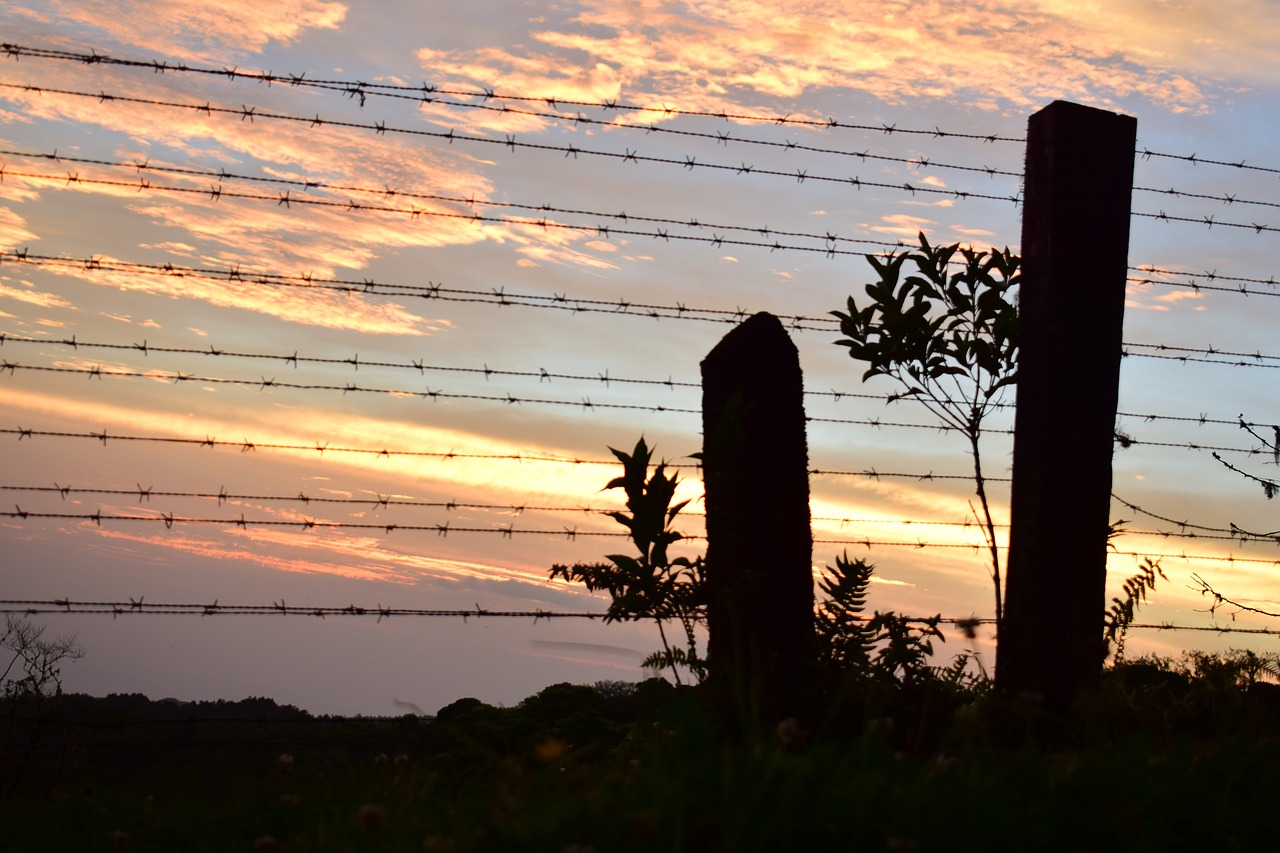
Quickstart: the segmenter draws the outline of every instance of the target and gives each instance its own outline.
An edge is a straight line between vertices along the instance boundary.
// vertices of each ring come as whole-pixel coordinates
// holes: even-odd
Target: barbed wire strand
[[[481,454],[450,451],[427,451],[364,447],[333,446],[326,442],[316,442],[312,444],[288,444],[249,440],[223,441],[210,436],[203,439],[162,436],[144,436],[91,431],[82,433],[18,428],[0,428],[0,435],[14,435],[20,441],[37,437],[62,438],[97,441],[105,446],[109,441],[150,442],[192,447],[235,448],[244,453],[260,450],[279,450],[312,453],[348,453],[390,458],[399,456],[446,460],[459,459],[477,459],[579,465],[617,466],[617,459],[592,459],[518,452],[507,454]],[[871,469],[851,470],[813,468],[808,472],[813,476],[853,476],[873,479],[896,478],[922,481],[941,480],[972,480],[972,474],[908,473]],[[701,470],[700,464],[665,462],[667,469]],[[987,482],[1010,482],[1010,478],[984,477]]]
[[[330,89],[359,100],[362,106],[367,95],[386,96],[401,93],[414,93],[410,99],[417,102],[430,95],[448,95],[452,97],[480,98],[483,102],[506,101],[544,103],[553,108],[557,105],[596,108],[606,111],[643,113],[655,113],[663,117],[679,116],[709,118],[731,121],[868,131],[889,136],[896,134],[977,140],[990,143],[999,142],[1025,143],[1025,138],[944,131],[938,128],[922,129],[901,128],[896,125],[846,123],[830,118],[823,120],[789,116],[768,116],[680,109],[666,106],[658,107],[621,103],[617,101],[587,101],[540,95],[498,93],[488,88],[477,90],[449,89],[424,83],[420,86],[317,79],[307,80],[304,74],[277,75],[270,72],[252,72],[231,68],[200,67],[179,63],[117,59],[94,51],[88,54],[3,43],[0,50],[15,60],[25,56],[70,61],[87,64],[107,64],[145,69],[156,73],[187,72],[270,84],[274,83]],[[588,120],[556,114],[554,118],[582,121]],[[509,108],[495,108],[502,112],[515,112]]]
[[[646,222],[669,225],[777,235],[783,237],[800,237],[832,243],[845,242],[894,249],[908,245],[901,241],[870,240],[844,237],[830,233],[792,232],[763,227],[704,222],[693,218],[679,219],[641,215],[622,211],[614,213],[505,201],[497,201],[406,190],[386,186],[375,188],[272,176],[252,176],[233,173],[221,168],[217,171],[154,165],[147,161],[113,161],[69,156],[55,151],[51,153],[0,150],[0,156],[14,156],[134,170],[138,172],[155,172],[208,178],[221,182],[225,180],[252,182],[295,187],[307,192],[319,189],[337,192],[351,192],[390,198],[394,197],[463,205],[470,207],[501,207],[535,211],[543,215],[550,213],[594,216],[602,219]],[[411,210],[395,208],[371,208],[403,213]],[[6,167],[0,167],[0,174],[20,175],[11,171],[5,172]],[[508,220],[485,219],[481,221],[503,222]],[[640,232],[641,236],[651,236],[646,232]],[[124,183],[132,187],[138,184]]]
[[[436,617],[470,619],[499,618],[533,619],[535,623],[542,620],[563,619],[604,620],[606,614],[534,609],[530,611],[487,610],[478,606],[474,609],[433,609],[389,607],[379,604],[372,607],[355,605],[335,606],[288,605],[284,600],[270,605],[224,605],[215,600],[211,603],[147,603],[144,597],[124,601],[82,601],[68,599],[24,599],[0,600],[0,613],[28,615],[68,614],[77,615],[109,615],[116,617],[128,615],[195,616],[207,617],[232,615],[338,617],[376,617],[378,622],[395,617]],[[1274,629],[1211,625],[1205,626],[1182,625],[1162,623],[1134,623],[1126,626],[1131,629],[1272,635],[1280,632]],[[915,625],[932,623],[968,629],[981,625],[994,625],[995,619],[975,617],[935,617],[901,616],[902,621]],[[402,719],[362,717],[358,721]],[[867,622],[873,617],[853,616],[857,620]],[[316,718],[317,721],[332,721],[325,718]],[[288,720],[279,723],[286,724],[296,721]]]
[[[740,322],[752,313],[738,306],[735,310],[691,308],[679,302],[674,305],[637,302],[630,300],[595,300],[559,295],[507,293],[504,288],[488,291],[453,289],[429,282],[427,286],[380,283],[370,279],[355,280],[243,270],[238,264],[224,268],[199,268],[171,264],[145,264],[93,256],[79,258],[34,254],[25,250],[0,251],[0,265],[6,261],[38,266],[74,269],[79,272],[126,272],[132,274],[183,278],[190,277],[219,282],[234,282],[266,286],[328,290],[344,293],[403,297],[409,296],[446,301],[557,309],[577,313],[621,314],[659,319],[700,320],[727,324]],[[1124,356],[1224,364],[1231,366],[1255,366],[1265,360],[1280,360],[1280,356],[1217,350],[1214,346],[1195,348],[1125,341],[1123,347],[1156,349],[1156,353],[1121,352]],[[788,324],[791,331],[837,331],[838,319],[797,315],[779,315],[779,319]],[[1226,355],[1235,361],[1163,355],[1170,351],[1207,355]],[[20,342],[55,341],[0,333],[0,345],[9,340]],[[296,354],[288,356],[260,355],[297,364]],[[212,346],[198,353],[219,356],[226,353]],[[73,337],[59,341],[74,348],[81,344]],[[837,398],[860,395],[832,390],[831,395]],[[427,368],[415,360],[406,366],[421,371]],[[145,349],[145,344],[117,345],[121,348]],[[359,366],[351,358],[337,360]],[[187,352],[189,348],[173,348],[172,352]],[[85,342],[85,346],[112,346]],[[672,384],[656,380],[646,381],[661,384]],[[1240,292],[1231,288],[1222,288],[1228,292]]]
[[[906,182],[898,184],[863,180],[857,176],[849,177],[809,174],[807,170],[786,171],[756,167],[752,165],[701,162],[686,154],[682,159],[644,155],[630,149],[624,149],[624,153],[565,145],[517,141],[511,133],[500,139],[482,135],[397,127],[381,122],[371,123],[306,117],[262,110],[245,105],[238,108],[215,106],[210,102],[195,104],[104,93],[94,93],[17,83],[0,83],[2,88],[37,94],[54,94],[66,97],[91,99],[104,103],[123,103],[203,113],[209,115],[238,116],[241,121],[262,119],[302,124],[310,128],[324,127],[369,131],[379,136],[395,135],[443,140],[450,144],[459,142],[526,150],[554,152],[575,160],[582,156],[611,160],[618,163],[645,163],[689,169],[788,178],[800,183],[808,181],[851,186],[856,189],[868,187],[961,200],[979,199],[1009,202],[1017,206],[1022,202],[1019,194],[1001,195],[940,188],[923,183],[916,185]]]
[[[60,175],[18,171],[0,165],[0,180],[7,176],[46,181],[63,187],[71,185],[122,187],[139,191],[168,193],[211,198],[214,202],[225,198],[269,203],[290,208],[299,205],[351,212],[368,212],[407,217],[411,220],[452,219],[476,224],[531,227],[578,232],[598,237],[626,236],[700,243],[719,247],[728,246],[766,248],[772,251],[790,251],[820,253],[828,257],[844,256],[863,257],[867,253],[860,251],[835,249],[835,242],[847,242],[877,246],[906,246],[903,242],[893,243],[800,232],[783,232],[765,227],[725,226],[722,230],[758,232],[766,235],[791,236],[827,241],[824,246],[806,246],[727,238],[714,233],[711,237],[672,233],[660,229],[649,231],[621,228],[616,225],[561,223],[542,216],[536,219],[485,215],[411,207],[369,204],[305,196],[296,196],[287,192],[274,196],[222,189],[221,184],[206,189],[159,185],[141,178],[136,182],[88,178],[75,173]],[[693,220],[667,220],[655,217],[632,217],[624,212],[617,214],[582,212],[614,219],[635,219],[651,222],[670,222],[679,226],[697,228],[720,228]],[[548,212],[574,212],[545,206],[537,209]],[[386,196],[386,191],[363,190]],[[471,203],[464,199],[456,199],[460,203]]]

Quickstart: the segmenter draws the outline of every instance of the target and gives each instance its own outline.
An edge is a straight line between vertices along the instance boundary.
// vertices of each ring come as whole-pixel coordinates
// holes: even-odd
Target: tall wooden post
[[[786,717],[805,717],[814,662],[812,548],[803,390],[798,353],[778,318],[762,312],[747,319],[722,339],[703,361],[703,460],[707,531],[706,582],[708,593],[708,660],[712,690],[746,721],[773,725]]]
[[[1008,695],[1038,694],[1050,709],[1064,710],[1097,683],[1105,653],[1102,641],[1115,414],[1117,401],[1137,119],[1058,100],[1032,116],[1028,125],[1022,241],[1022,280],[1019,297],[1020,337],[1006,604],[998,635],[997,686]]]

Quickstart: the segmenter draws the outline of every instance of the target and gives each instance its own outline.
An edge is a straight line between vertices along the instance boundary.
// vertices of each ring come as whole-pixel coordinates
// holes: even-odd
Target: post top
[[[1133,116],[1058,99],[1054,101],[1031,115],[1028,122],[1033,122],[1057,119],[1079,122],[1120,122],[1131,123],[1136,127],[1137,118]]]

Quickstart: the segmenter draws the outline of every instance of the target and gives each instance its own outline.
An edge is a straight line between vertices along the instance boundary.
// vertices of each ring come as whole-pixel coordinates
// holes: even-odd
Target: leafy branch
[[[920,248],[883,259],[867,256],[879,279],[864,288],[870,301],[860,308],[853,296],[847,299],[847,312],[833,311],[846,337],[835,342],[847,348],[850,357],[868,364],[862,380],[886,375],[905,389],[889,399],[915,398],[947,428],[961,432],[969,441],[980,513],[979,520],[988,548],[998,626],[1003,617],[1003,587],[1000,556],[982,466],[980,439],[984,418],[1003,401],[1003,390],[1017,381],[1018,317],[1011,290],[1019,281],[1020,259],[1008,250],[977,251],[954,244],[934,248],[920,232]],[[951,265],[958,252],[962,263],[954,273]],[[914,273],[903,271],[908,260],[915,266]]]

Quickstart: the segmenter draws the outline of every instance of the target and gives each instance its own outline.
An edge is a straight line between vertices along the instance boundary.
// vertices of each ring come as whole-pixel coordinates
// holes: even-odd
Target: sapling
[[[882,375],[894,380],[903,390],[890,396],[890,402],[908,397],[919,402],[947,428],[961,433],[969,443],[978,503],[975,512],[987,543],[998,627],[1003,617],[1003,587],[1000,555],[982,466],[981,439],[985,418],[1003,403],[1005,389],[1017,382],[1018,318],[1012,290],[1018,284],[1020,259],[1008,250],[979,251],[956,244],[934,248],[920,232],[920,249],[884,257],[866,256],[879,278],[865,288],[870,301],[860,306],[852,296],[847,299],[847,312],[833,311],[845,336],[835,343],[848,349],[850,357],[868,364],[863,381]]]

